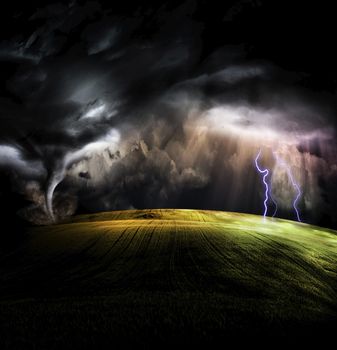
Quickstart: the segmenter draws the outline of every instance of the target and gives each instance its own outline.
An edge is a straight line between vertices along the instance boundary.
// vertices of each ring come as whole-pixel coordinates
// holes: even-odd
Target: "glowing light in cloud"
[[[290,180],[292,185],[296,192],[297,193],[295,198],[293,202],[293,207],[295,211],[297,220],[300,222],[301,222],[299,211],[297,205],[301,195],[301,191],[300,188],[293,175],[290,167],[285,161],[276,154],[276,152],[273,152],[273,155],[277,163],[277,165],[279,165],[285,168],[288,176]]]
[[[97,106],[89,110],[82,118],[93,118],[101,116],[101,115],[105,110],[105,104],[103,104],[98,106]]]
[[[308,142],[311,140],[318,140],[331,139],[332,133],[330,128],[323,126],[319,128],[315,125],[308,123],[304,127],[296,113],[301,113],[295,110],[293,115],[284,110],[275,108],[270,109],[266,109],[250,106],[228,105],[215,106],[202,112],[195,118],[191,117],[187,123],[194,128],[204,128],[213,133],[227,135],[234,135],[239,138],[249,140],[257,145],[261,143],[261,137],[263,137],[263,145],[275,148],[282,139],[282,144],[297,145],[302,142]]]

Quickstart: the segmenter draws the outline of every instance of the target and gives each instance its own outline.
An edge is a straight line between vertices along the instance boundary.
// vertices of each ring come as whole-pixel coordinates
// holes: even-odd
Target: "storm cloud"
[[[264,149],[264,162],[272,167],[271,151],[276,150],[292,166],[303,191],[301,209],[306,220],[317,223],[323,215],[328,215],[327,224],[334,227],[336,168],[336,108],[333,93],[316,91],[306,84],[308,73],[286,70],[271,60],[251,57],[248,45],[223,43],[211,46],[207,41],[207,23],[201,20],[198,2],[187,1],[181,4],[165,4],[161,6],[138,6],[126,12],[123,7],[112,9],[98,2],[63,2],[51,4],[17,17],[23,27],[29,28],[21,33],[11,34],[0,43],[0,61],[5,66],[16,66],[8,76],[1,100],[0,167],[14,175],[17,191],[32,203],[18,213],[29,221],[39,224],[55,223],[76,212],[134,208],[191,207],[261,213],[261,183],[252,163],[257,150]],[[282,174],[276,172],[272,179],[283,217],[292,217],[291,204],[292,190]],[[224,10],[221,23],[238,20],[248,5],[244,2],[236,10],[231,7]]]

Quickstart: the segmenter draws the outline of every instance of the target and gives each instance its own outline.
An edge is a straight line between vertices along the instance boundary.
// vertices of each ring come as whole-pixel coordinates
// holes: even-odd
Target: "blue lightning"
[[[275,217],[276,213],[277,213],[278,207],[277,203],[272,193],[272,179],[270,179],[269,186],[269,195],[275,207],[272,217]]]
[[[263,177],[263,182],[265,187],[265,191],[264,208],[264,212],[263,217],[265,218],[267,213],[268,207],[267,209],[268,196],[269,188],[266,179],[269,173],[269,170],[267,169],[262,169],[259,167],[258,160],[261,154],[261,149],[260,149],[255,159],[255,163],[256,167],[260,174],[264,174]]]
[[[297,194],[293,202],[293,207],[296,213],[297,220],[300,222],[301,222],[299,211],[298,207],[297,209],[297,204],[299,200],[301,195],[301,191],[299,186],[295,180],[291,171],[291,169],[289,165],[274,152],[273,153],[274,157],[277,163],[284,167],[286,169],[287,173],[288,176],[291,182],[294,189],[296,190]]]

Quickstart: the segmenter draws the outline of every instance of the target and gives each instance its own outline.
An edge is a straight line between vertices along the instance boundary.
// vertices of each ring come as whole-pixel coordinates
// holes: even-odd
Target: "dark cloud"
[[[93,186],[95,190],[82,191],[83,201],[83,205],[89,209],[94,210],[98,205],[100,210],[107,210],[111,208],[152,207],[163,207],[170,203],[177,205],[178,196],[185,191],[191,189],[203,188],[209,181],[208,172],[198,167],[188,167],[186,163],[177,155],[171,156],[167,149],[159,149],[157,146],[150,149],[142,139],[139,144],[135,145],[123,158],[116,160],[106,173],[104,179],[92,184],[88,178],[87,186]],[[71,182],[71,176],[68,181],[73,185],[80,184],[76,180]]]
[[[25,8],[11,20],[17,26],[0,42],[0,59],[5,77],[0,100],[0,167],[17,176],[21,193],[33,204],[20,212],[22,216],[35,223],[44,224],[74,214],[78,202],[79,209],[92,211],[136,207],[194,207],[259,212],[259,201],[255,194],[259,179],[250,164],[256,147],[271,148],[266,138],[273,137],[273,144],[289,161],[295,167],[298,159],[304,164],[298,173],[305,191],[302,208],[308,220],[319,222],[323,208],[329,225],[334,226],[331,197],[337,193],[330,183],[334,178],[336,117],[335,90],[333,73],[323,86],[316,70],[304,66],[289,66],[288,56],[294,44],[260,42],[261,32],[279,8],[272,9],[262,1],[241,1],[235,5],[218,5],[213,8],[203,1],[170,2],[154,5],[106,4],[102,2],[73,1]],[[292,191],[281,180],[279,190],[287,195],[281,199],[286,203]],[[283,60],[273,56],[283,47]],[[317,169],[318,162],[324,164],[324,173]],[[290,216],[290,209],[285,205],[284,216]],[[292,54],[303,55],[299,50]],[[331,187],[332,195],[326,197]],[[248,172],[251,179],[245,181]]]

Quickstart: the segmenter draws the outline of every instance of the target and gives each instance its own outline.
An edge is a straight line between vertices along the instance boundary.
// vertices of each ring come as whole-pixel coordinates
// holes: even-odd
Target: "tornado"
[[[47,186],[46,197],[46,203],[48,214],[53,222],[56,222],[56,220],[53,208],[53,198],[55,190],[59,183],[64,179],[65,169],[63,168],[62,170],[53,173],[49,181]]]

